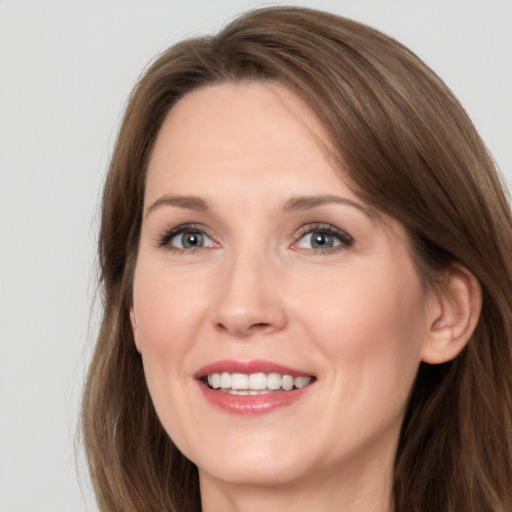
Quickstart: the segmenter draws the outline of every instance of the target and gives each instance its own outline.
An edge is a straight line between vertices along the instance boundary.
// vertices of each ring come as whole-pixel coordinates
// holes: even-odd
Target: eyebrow
[[[350,206],[358,209],[372,219],[377,218],[377,213],[375,209],[353,200],[335,195],[306,195],[304,196],[299,196],[291,198],[285,203],[284,208],[285,211],[296,211],[312,209],[316,207],[331,204],[340,204]]]
[[[149,206],[145,215],[147,216],[156,209],[162,206],[170,206],[197,211],[206,211],[210,208],[208,202],[201,198],[193,196],[174,196],[164,195],[158,199]]]
[[[283,211],[300,211],[312,209],[321,206],[329,204],[338,204],[350,206],[356,208],[365,214],[373,220],[377,217],[377,213],[375,209],[362,204],[356,201],[346,198],[334,195],[301,195],[289,199],[284,203]],[[193,196],[176,196],[164,195],[152,203],[148,208],[145,216],[147,216],[156,209],[162,206],[169,206],[196,211],[208,211],[210,207],[209,203],[205,200],[199,197]]]

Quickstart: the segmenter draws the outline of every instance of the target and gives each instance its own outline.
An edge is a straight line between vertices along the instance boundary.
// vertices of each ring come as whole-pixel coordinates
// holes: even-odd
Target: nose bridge
[[[248,241],[232,249],[226,257],[224,270],[220,279],[217,302],[215,310],[215,322],[217,327],[239,337],[245,337],[255,333],[271,333],[283,328],[286,323],[286,316],[277,283],[278,271],[276,259],[265,244],[257,244]]]

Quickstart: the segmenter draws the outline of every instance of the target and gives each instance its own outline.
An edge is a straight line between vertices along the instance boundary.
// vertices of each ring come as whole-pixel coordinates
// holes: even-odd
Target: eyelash
[[[316,248],[302,249],[309,254],[325,254],[334,253],[350,247],[354,244],[354,240],[352,236],[347,233],[347,232],[336,227],[331,224],[321,223],[314,223],[312,224],[308,224],[299,229],[297,236],[297,241],[292,245],[297,246],[305,235],[316,233],[331,236],[335,238],[339,241],[339,244],[331,247],[323,248]]]
[[[338,240],[339,244],[331,247],[323,248],[301,248],[309,254],[325,254],[337,252],[352,246],[355,243],[353,237],[346,232],[330,224],[322,223],[313,223],[301,227],[297,233],[295,241],[291,248],[300,249],[300,247],[296,247],[306,235],[316,233],[331,236]],[[196,224],[184,224],[171,228],[167,228],[160,233],[157,237],[156,244],[157,248],[165,248],[175,253],[193,253],[204,248],[203,246],[186,248],[177,247],[170,244],[171,240],[177,236],[187,232],[194,233],[198,233],[210,238],[203,227]]]
[[[184,248],[177,247],[170,244],[171,240],[178,235],[189,232],[202,234],[210,238],[203,227],[195,224],[185,224],[170,228],[164,229],[157,237],[156,246],[160,248],[165,248],[175,253],[182,253],[186,252],[191,253],[195,252],[203,248],[202,246],[198,247]]]

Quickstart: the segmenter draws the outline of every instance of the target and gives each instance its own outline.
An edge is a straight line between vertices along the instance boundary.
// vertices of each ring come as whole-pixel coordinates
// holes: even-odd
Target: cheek
[[[159,358],[170,356],[180,358],[180,344],[186,342],[199,326],[199,318],[204,308],[202,303],[205,300],[202,279],[184,279],[169,271],[148,269],[142,266],[135,273],[133,296],[133,306],[136,317],[143,355],[149,357],[154,354]]]
[[[195,336],[200,324],[198,317],[204,308],[198,299],[201,295],[200,284],[193,280],[183,280],[175,276],[169,277],[170,272],[141,266],[135,272],[133,295],[133,310],[136,316],[139,347],[142,358],[147,385],[156,411],[165,429],[173,439],[183,447],[187,438],[182,426],[193,420],[187,420],[190,413],[184,392],[171,392],[175,390],[182,390],[191,385],[190,376],[185,373],[185,363],[194,345],[190,342]]]
[[[414,378],[420,361],[420,349],[426,333],[424,293],[413,269],[391,269],[371,273],[371,269],[363,274],[351,273],[349,278],[336,280],[330,286],[314,290],[308,295],[306,308],[299,315],[310,319],[308,326],[312,339],[316,339],[318,347],[336,368],[336,374],[347,376],[352,383],[359,383],[358,389],[368,389],[378,384],[383,392],[387,389],[391,394],[394,388],[407,394]],[[322,296],[330,299],[322,300]]]
[[[133,308],[137,324],[138,349],[141,354],[147,386],[157,413],[166,430],[173,433],[180,430],[175,424],[176,411],[181,411],[179,417],[187,416],[187,408],[181,393],[173,393],[172,390],[182,389],[183,385],[190,385],[184,370],[186,366],[185,362],[191,346],[190,342],[198,325],[197,315],[198,309],[196,296],[198,291],[193,279],[188,286],[177,278],[169,279],[168,272],[141,265],[135,272],[133,295]]]
[[[316,345],[315,349],[321,361],[327,361],[326,369],[328,396],[327,402],[339,405],[323,411],[325,428],[338,443],[338,448],[344,450],[347,439],[374,439],[377,432],[398,432],[403,420],[407,403],[420,362],[420,348],[424,335],[424,306],[423,293],[413,279],[412,284],[398,276],[386,278],[381,274],[366,273],[364,277],[354,278],[352,285],[348,279],[329,290],[329,301],[320,302],[320,297],[315,294],[308,296],[310,312],[308,325],[309,337]],[[340,424],[345,436],[339,436]]]

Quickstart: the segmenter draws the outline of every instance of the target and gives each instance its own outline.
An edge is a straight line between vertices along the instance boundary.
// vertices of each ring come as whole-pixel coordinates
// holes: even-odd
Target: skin
[[[414,266],[403,227],[396,221],[362,203],[315,141],[328,139],[316,117],[302,101],[280,84],[244,82],[206,87],[186,95],[170,112],[156,141],[147,176],[144,214],[133,291],[132,326],[153,402],[163,426],[181,451],[198,466],[204,511],[391,511],[392,463],[408,397],[421,359],[447,360],[462,349],[470,323],[452,309],[464,303],[470,278],[461,270],[451,289],[460,292],[459,300],[446,300],[423,285]],[[317,378],[299,401],[261,416],[229,415],[211,406],[203,397],[194,374],[205,365],[224,359],[244,361],[264,359],[295,368]],[[204,240],[203,248],[180,249],[181,236],[163,238],[170,229],[189,223]],[[326,249],[312,248],[309,234],[323,230],[327,224],[350,235],[332,239],[336,245]],[[329,195],[343,201],[290,209],[290,200],[296,197]],[[198,202],[165,202],[166,196],[195,197],[209,206],[198,210]],[[458,331],[450,321],[454,318],[465,324]]]

